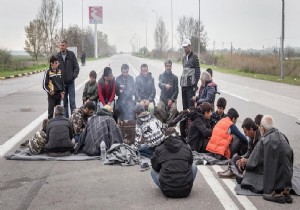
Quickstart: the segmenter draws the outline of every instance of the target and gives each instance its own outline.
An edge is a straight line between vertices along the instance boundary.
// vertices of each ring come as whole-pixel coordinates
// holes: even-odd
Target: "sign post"
[[[97,24],[103,24],[103,8],[100,6],[90,6],[89,9],[89,22],[90,24],[94,24],[95,26],[94,42],[95,44],[95,58],[98,58],[98,51],[97,34]]]

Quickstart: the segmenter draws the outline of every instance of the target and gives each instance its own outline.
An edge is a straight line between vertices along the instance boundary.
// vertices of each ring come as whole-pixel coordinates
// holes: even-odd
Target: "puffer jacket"
[[[179,198],[186,197],[190,194],[193,184],[193,178],[192,169],[193,157],[191,149],[189,145],[179,136],[169,136],[161,145],[156,148],[154,154],[151,159],[152,167],[155,171],[159,172],[159,177],[160,187],[163,193],[166,197],[175,198]]]

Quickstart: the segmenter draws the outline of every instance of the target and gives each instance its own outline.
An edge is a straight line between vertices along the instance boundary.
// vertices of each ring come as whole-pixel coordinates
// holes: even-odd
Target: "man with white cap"
[[[183,70],[180,81],[180,85],[182,88],[182,98],[183,110],[186,110],[194,106],[193,97],[193,95],[194,97],[197,89],[198,89],[197,85],[200,77],[200,69],[199,60],[197,56],[192,50],[191,42],[189,39],[185,39],[182,44],[182,46],[184,49],[185,54],[182,61],[183,66]],[[181,136],[185,138],[186,136],[186,121],[182,121],[180,125]]]

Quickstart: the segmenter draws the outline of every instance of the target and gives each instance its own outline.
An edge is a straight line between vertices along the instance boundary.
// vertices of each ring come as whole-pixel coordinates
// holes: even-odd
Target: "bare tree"
[[[179,43],[180,47],[183,41],[183,40],[187,38],[191,40],[192,45],[193,49],[198,49],[199,33],[199,21],[191,17],[184,16],[179,19],[179,23],[177,27],[177,31],[179,35]],[[202,22],[201,24],[200,31],[201,42],[200,40],[200,50],[202,51],[206,51],[207,41],[207,34],[204,30],[204,26]]]
[[[168,32],[166,30],[165,24],[161,16],[160,16],[159,20],[158,20],[154,34],[155,45],[156,49],[159,53],[159,56],[161,56],[163,51],[167,49],[168,45]]]
[[[24,50],[30,55],[35,58],[36,61],[39,59],[37,58],[43,55],[43,48],[45,40],[44,37],[44,32],[43,30],[44,26],[44,22],[38,19],[34,19],[36,20],[31,21],[28,26],[25,27],[26,38],[25,42],[25,46]]]
[[[57,31],[56,27],[61,14],[60,6],[57,2],[56,0],[42,0],[42,2],[38,15],[38,19],[42,20],[44,22],[44,26],[43,30],[45,37],[45,41],[44,45],[45,53],[49,55],[53,53],[55,49],[54,48],[55,43],[56,41],[55,39]]]

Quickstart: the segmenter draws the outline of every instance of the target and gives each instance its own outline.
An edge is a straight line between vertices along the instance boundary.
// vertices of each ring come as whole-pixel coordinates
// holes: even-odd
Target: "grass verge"
[[[20,70],[4,70],[0,71],[0,77],[6,77],[10,76],[15,75],[26,73],[33,72],[33,71],[46,69],[48,68],[48,64],[41,64],[43,65],[33,66],[35,67],[30,67]]]

